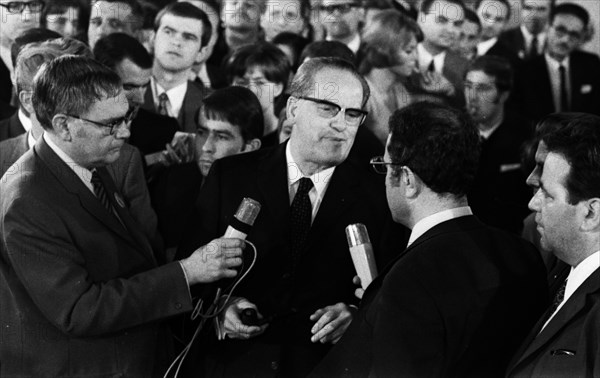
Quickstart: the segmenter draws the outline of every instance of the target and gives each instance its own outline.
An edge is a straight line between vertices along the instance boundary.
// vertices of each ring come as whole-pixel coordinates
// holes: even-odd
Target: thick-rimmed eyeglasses
[[[375,172],[379,174],[383,174],[383,175],[387,174],[387,166],[401,166],[403,165],[384,161],[384,157],[382,156],[376,156],[378,157],[373,157],[370,161],[370,163]]]
[[[345,121],[348,126],[357,127],[363,122],[368,112],[360,109],[350,108],[343,108],[337,104],[326,100],[303,96],[296,96],[296,98],[306,100],[317,104],[317,114],[323,118],[330,119],[336,117],[342,110],[343,112]]]
[[[114,135],[114,134],[119,127],[124,124],[129,127],[129,124],[133,119],[137,115],[138,107],[131,107],[128,111],[125,116],[114,120],[108,123],[104,123],[96,121],[91,120],[70,114],[65,114],[68,116],[86,122],[93,124],[100,127],[108,128],[110,135]]]
[[[355,8],[361,6],[357,3],[344,3],[346,4],[342,4],[322,5],[318,6],[318,9],[324,12],[332,14],[333,13],[337,10],[340,14],[345,14],[349,13],[352,8]]]
[[[45,4],[43,1],[39,1],[23,2],[14,1],[12,2],[4,3],[0,3],[0,7],[1,6],[7,9],[9,13],[13,13],[15,14],[23,12],[27,6],[31,12],[40,12],[44,8]]]

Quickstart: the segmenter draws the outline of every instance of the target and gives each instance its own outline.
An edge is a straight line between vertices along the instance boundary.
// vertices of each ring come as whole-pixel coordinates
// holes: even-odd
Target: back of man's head
[[[264,120],[261,105],[258,99],[251,90],[243,87],[235,86],[225,88],[216,90],[204,99],[198,114],[200,118],[197,123],[202,119],[226,122],[239,128],[244,142],[248,142],[254,139],[261,138],[264,131]]]
[[[15,67],[15,79],[18,92],[31,90],[34,77],[42,65],[54,59],[64,55],[77,55],[91,58],[92,54],[87,45],[77,40],[69,38],[58,38],[42,42],[30,43],[23,48],[17,57]]]
[[[16,67],[17,57],[20,51],[28,44],[36,42],[41,42],[62,37],[59,33],[43,28],[33,28],[25,31],[20,35],[16,38],[11,47],[11,58],[13,63],[13,67]]]
[[[67,114],[80,115],[88,111],[96,102],[107,98],[116,97],[122,90],[122,82],[117,74],[101,63],[89,57],[66,55],[57,58],[43,65],[34,78],[32,102],[37,118],[44,129],[52,131],[52,120],[56,114]]]
[[[355,63],[355,56],[348,46],[338,41],[316,41],[307,45],[302,52],[299,61],[300,63],[304,62],[308,59],[323,57],[329,57],[343,59],[353,64]]]
[[[303,63],[299,68],[290,86],[289,93],[293,96],[315,96],[314,90],[325,83],[316,83],[316,75],[320,72],[327,69],[343,71],[348,73],[355,77],[361,84],[362,88],[362,105],[365,105],[370,95],[370,88],[363,76],[358,73],[353,63],[343,59],[328,57],[320,57],[311,59]]]
[[[115,71],[117,65],[126,59],[130,60],[136,65],[143,69],[150,69],[152,66],[152,58],[148,52],[138,40],[124,33],[113,33],[98,40],[93,49],[93,54],[96,59]]]
[[[545,145],[548,151],[562,155],[571,167],[565,185],[568,191],[570,204],[576,204],[583,200],[594,198],[600,198],[600,116],[583,113],[556,113],[548,116],[539,123],[536,132]]]
[[[390,131],[390,137],[387,149],[393,164],[392,169],[393,174],[400,174],[400,166],[405,166],[411,169],[429,189],[440,195],[452,195],[458,198],[465,196],[473,182],[477,169],[479,158],[479,134],[475,125],[465,113],[445,105],[426,102],[417,102],[394,112],[389,121]]]
[[[160,28],[162,18],[167,14],[179,17],[195,19],[201,21],[202,25],[201,36],[201,47],[207,46],[207,45],[210,40],[212,32],[210,21],[206,13],[197,7],[187,2],[177,2],[168,5],[157,14],[154,25],[155,32]]]

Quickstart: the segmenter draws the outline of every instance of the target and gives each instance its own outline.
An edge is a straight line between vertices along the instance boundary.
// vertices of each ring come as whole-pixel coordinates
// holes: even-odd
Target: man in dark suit
[[[192,227],[194,237],[183,243],[182,252],[192,250],[214,235],[223,235],[243,197],[253,198],[263,205],[248,238],[257,248],[257,263],[237,288],[220,319],[221,336],[226,333],[228,339],[204,343],[205,369],[208,376],[230,376],[251,374],[258,376],[305,376],[339,338],[352,319],[352,304],[356,302],[351,281],[355,273],[349,252],[344,229],[347,225],[359,222],[366,225],[377,253],[381,257],[380,243],[401,248],[401,242],[384,238],[384,229],[392,224],[382,191],[382,182],[362,164],[348,157],[358,128],[364,118],[363,107],[369,96],[369,88],[350,62],[329,58],[313,58],[301,66],[292,85],[287,107],[287,116],[294,124],[289,141],[274,148],[234,156],[215,161],[199,195],[197,208],[198,214]],[[242,323],[240,316],[243,309],[254,308],[269,325],[254,326]],[[393,236],[402,237],[402,230],[395,230]],[[245,267],[252,261],[252,254],[248,254]]]
[[[3,332],[0,354],[2,376],[162,376],[161,365],[165,362],[167,337],[159,320],[192,310],[189,288],[193,284],[236,275],[230,268],[241,263],[241,242],[237,240],[218,240],[191,255],[189,259],[160,266],[148,240],[128,211],[126,203],[106,167],[118,160],[124,140],[129,137],[127,103],[119,77],[103,65],[89,58],[68,55],[52,60],[38,73],[32,89],[35,112],[44,130],[43,138],[15,163],[21,170],[20,174],[7,176],[0,184],[0,227],[2,231],[0,249],[0,321]]]
[[[374,163],[374,167],[386,174],[386,194],[394,220],[412,229],[408,246],[366,289],[357,316],[340,341],[314,372],[315,376],[494,377],[502,376],[510,357],[546,304],[546,287],[544,267],[536,250],[530,244],[515,236],[486,226],[473,216],[465,198],[476,169],[478,158],[478,135],[475,126],[462,112],[441,104],[417,103],[397,111],[390,119],[390,132],[384,157]]]
[[[157,15],[155,28],[154,51],[154,59],[151,83],[145,94],[143,108],[164,115],[176,118],[179,123],[179,130],[193,134],[196,130],[195,117],[200,106],[202,100],[210,91],[202,85],[189,80],[195,60],[203,55],[211,35],[211,26],[207,15],[200,9],[191,4],[184,2],[170,4]]]
[[[586,10],[578,5],[570,3],[563,3],[553,9],[551,17],[551,23],[548,33],[546,53],[525,63],[522,74],[518,81],[521,87],[518,93],[522,95],[517,102],[524,105],[524,109],[531,118],[536,121],[550,113],[563,111],[575,111],[596,114],[600,114],[600,59],[597,55],[577,50],[578,44],[582,39],[589,21],[589,16]]]
[[[551,9],[556,0],[521,0],[521,24],[519,27],[507,30],[500,35],[499,40],[515,54],[521,59],[526,60],[537,57],[543,53],[546,40],[546,30]]]
[[[518,57],[504,42],[499,40],[499,36],[510,18],[511,14],[511,9],[508,0],[477,0],[476,5],[476,9],[482,25],[481,39],[477,47],[477,52],[479,56],[499,56],[508,59],[514,69],[516,69],[520,61]]]
[[[536,190],[529,206],[536,214],[535,218],[541,237],[540,242],[543,248],[551,251],[564,263],[569,266],[568,273],[556,295],[553,304],[540,319],[515,356],[508,370],[508,377],[594,377],[600,375],[600,281],[600,156],[598,149],[600,138],[600,117],[581,113],[562,113],[548,116],[542,123],[542,146],[545,151],[545,159],[539,173],[529,181]]]
[[[511,93],[513,81],[512,70],[509,61],[501,57],[485,56],[476,59],[469,68],[465,80],[465,94],[468,112],[476,124],[482,141],[479,165],[473,184],[468,193],[468,199],[475,215],[486,224],[519,234],[522,228],[523,220],[529,213],[527,206],[531,193],[525,182],[526,174],[521,165],[522,146],[532,136],[532,128],[526,120],[516,114],[505,109],[506,102]]]

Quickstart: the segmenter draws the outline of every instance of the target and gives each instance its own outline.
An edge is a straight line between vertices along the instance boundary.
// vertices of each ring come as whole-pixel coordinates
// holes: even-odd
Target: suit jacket
[[[524,108],[522,114],[527,114],[535,121],[555,111],[550,80],[545,57],[541,55],[524,63],[522,75],[517,77],[518,90],[512,92]],[[597,55],[581,51],[574,51],[570,57],[570,67],[569,72],[571,84],[571,111],[595,114],[600,114],[600,68],[600,60]]]
[[[483,55],[488,56],[496,56],[504,58],[508,60],[512,67],[514,72],[516,72],[521,69],[522,62],[518,55],[509,47],[503,41],[499,40]]]
[[[98,169],[110,200],[121,221],[110,213],[64,162],[53,152],[43,139],[17,161],[22,174],[9,176],[0,183],[0,226],[2,230],[0,249],[0,325],[4,331],[0,347],[1,375],[46,377],[65,376],[151,376],[161,361],[159,343],[165,343],[159,320],[192,309],[186,280],[179,263],[158,266],[149,241],[126,209],[108,170]]]
[[[520,59],[525,59],[527,56],[526,45],[525,38],[522,33],[520,27],[516,27],[502,32],[499,37],[499,41],[505,45],[508,48]]]
[[[171,142],[176,132],[179,128],[179,124],[174,118],[161,115],[146,109],[140,108],[136,116],[131,123],[131,135],[128,142],[136,147],[145,155],[164,150],[166,144]]]
[[[4,102],[0,100],[0,121],[10,117],[11,116],[16,112],[16,109],[11,106],[7,103],[4,103]]]
[[[540,333],[540,329],[544,325],[548,315],[543,316],[533,329],[516,355],[507,373],[507,377],[596,377],[600,376],[600,321],[600,269],[597,269],[574,293]]]
[[[12,88],[13,88],[9,70],[6,65],[2,59],[0,59],[0,101],[10,105],[12,98]]]
[[[211,91],[205,87],[200,83],[188,81],[187,89],[181,109],[177,118],[179,125],[179,130],[184,132],[195,133],[197,129],[195,118],[203,100]],[[156,113],[157,110],[154,104],[152,91],[149,87],[146,91],[142,108],[150,111]]]
[[[504,119],[500,126],[493,132],[489,138],[481,143],[481,152],[478,170],[471,189],[467,195],[474,214],[482,221],[487,224],[520,234],[523,224],[523,219],[529,214],[528,203],[531,198],[531,190],[526,184],[527,174],[521,166],[521,147],[531,137],[532,128],[528,122],[510,113],[505,113]]]
[[[444,377],[489,377],[502,376],[511,357],[546,304],[546,287],[544,267],[535,249],[528,243],[517,237],[484,225],[475,216],[464,216],[441,223],[427,231],[394,260],[366,290],[358,312],[348,330],[315,372],[313,376],[386,377],[398,376],[415,377],[433,376]]]
[[[255,244],[258,252],[256,264],[236,290],[234,295],[246,298],[256,306],[263,316],[275,316],[264,334],[249,340],[240,341],[228,340],[215,343],[203,342],[208,356],[206,364],[207,375],[230,376],[253,374],[257,376],[294,375],[302,376],[308,373],[325,354],[330,346],[310,343],[312,323],[308,317],[318,309],[341,302],[356,303],[352,278],[356,274],[350,257],[344,228],[349,224],[362,223],[368,228],[376,253],[381,252],[380,243],[390,248],[405,246],[403,228],[389,233],[383,232],[393,224],[385,199],[383,177],[348,159],[335,169],[325,195],[310,230],[296,269],[292,271],[289,230],[290,204],[284,143],[274,148],[237,155],[218,160],[213,165],[199,196],[196,219],[191,228],[193,237],[182,244],[181,248],[185,255],[207,241],[224,234],[243,197],[253,198],[263,205],[247,239]],[[251,263],[251,247],[246,247],[245,267]],[[220,283],[221,287],[227,287],[227,283]]]
[[[0,122],[0,141],[15,137],[26,132],[23,126],[18,117],[18,112],[16,112],[11,116],[1,121]]]
[[[18,168],[10,169],[13,164],[29,149],[28,142],[28,132],[15,137],[1,141],[0,144],[0,178],[3,182],[5,179],[1,177],[9,170],[9,174],[15,174],[19,171]]]

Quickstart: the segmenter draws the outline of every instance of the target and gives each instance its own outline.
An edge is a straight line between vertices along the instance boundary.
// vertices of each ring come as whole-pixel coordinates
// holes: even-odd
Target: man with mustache
[[[564,3],[555,7],[551,14],[545,53],[526,62],[521,76],[517,78],[520,88],[516,91],[520,96],[516,104],[521,104],[525,113],[535,121],[553,112],[575,111],[596,114],[600,113],[600,60],[598,55],[576,50],[582,40],[589,21],[589,13],[579,5],[571,3]]]

